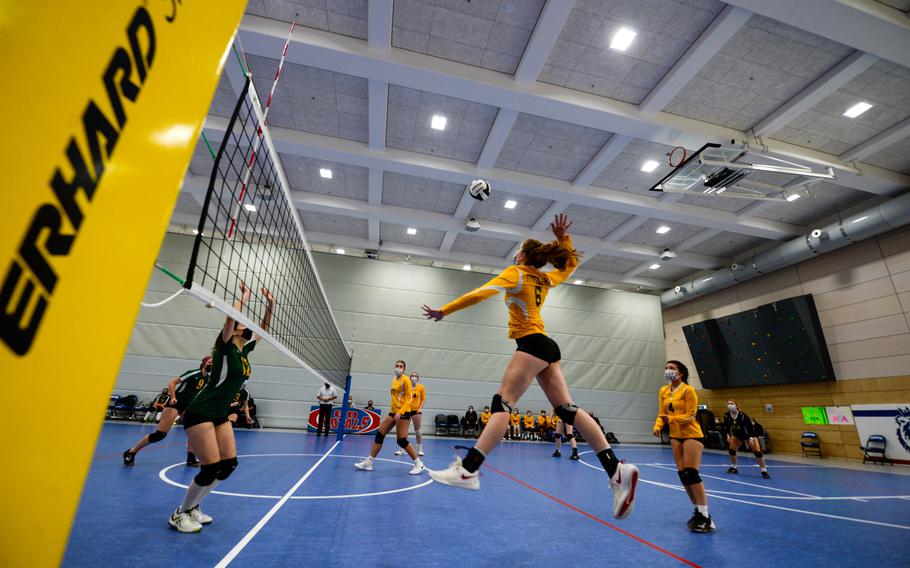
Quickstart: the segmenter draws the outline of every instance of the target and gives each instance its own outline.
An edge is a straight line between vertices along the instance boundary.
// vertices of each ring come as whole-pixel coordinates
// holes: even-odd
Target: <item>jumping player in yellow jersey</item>
[[[659,413],[653,428],[653,434],[658,437],[664,426],[669,425],[671,446],[679,477],[695,509],[692,517],[686,525],[694,532],[706,533],[715,530],[715,525],[708,512],[706,491],[698,470],[700,465],[703,447],[703,433],[696,419],[698,400],[696,390],[688,384],[688,368],[679,361],[669,360],[665,367],[665,378],[668,384],[661,388],[658,395],[659,403]]]
[[[500,440],[512,407],[526,391],[535,377],[559,417],[567,424],[577,426],[591,446],[609,477],[609,485],[614,493],[613,515],[617,518],[623,518],[632,512],[639,471],[634,465],[621,463],[614,454],[604,435],[590,416],[573,403],[560,364],[561,357],[559,346],[546,335],[540,312],[549,290],[567,279],[578,265],[578,257],[568,233],[570,223],[564,214],[559,214],[550,226],[557,241],[544,243],[531,239],[524,240],[514,258],[515,263],[486,284],[438,309],[422,306],[425,317],[440,322],[445,316],[503,292],[509,315],[509,337],[516,340],[517,348],[511,357],[498,390],[492,399],[490,423],[463,461],[458,457],[448,469],[428,472],[436,482],[468,489],[479,489],[478,469]],[[545,273],[538,270],[549,262],[556,269]]]
[[[411,410],[411,420],[417,443],[417,452],[418,456],[423,456],[421,424],[422,422],[422,409],[426,401],[426,391],[424,385],[420,383],[420,379],[419,375],[416,371],[412,371],[410,375],[410,379],[412,387]],[[399,456],[404,453],[403,449],[399,448],[394,455]]]
[[[410,379],[405,373],[406,365],[404,361],[400,360],[395,363],[393,380],[391,386],[391,399],[389,415],[381,421],[370,454],[363,460],[354,464],[355,468],[366,471],[372,471],[374,458],[378,455],[382,447],[384,438],[394,426],[396,430],[398,444],[414,462],[413,468],[408,472],[412,475],[418,475],[426,469],[407,437],[411,414],[411,404],[413,392]]]

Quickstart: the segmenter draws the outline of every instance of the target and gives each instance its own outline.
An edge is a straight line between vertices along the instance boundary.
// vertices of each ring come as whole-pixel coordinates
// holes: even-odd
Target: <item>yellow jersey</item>
[[[523,418],[524,427],[527,428],[532,428],[534,427],[535,419],[533,415],[525,415]]]
[[[516,426],[520,424],[521,416],[521,415],[514,413],[510,415],[510,422],[512,425],[516,425]]]
[[[654,431],[659,432],[663,425],[659,415],[667,415],[669,420],[670,438],[703,438],[703,432],[695,419],[698,403],[697,393],[693,387],[683,382],[674,392],[671,385],[662,386],[658,394],[659,402],[659,413],[654,425]]]
[[[549,424],[549,419],[548,415],[542,414],[537,417],[537,423],[538,427],[548,426]]]
[[[394,377],[390,388],[391,394],[391,401],[390,414],[406,413],[410,411],[410,407],[412,396],[412,387],[410,379],[406,374],[399,377]]]
[[[413,412],[422,411],[422,408],[426,400],[426,391],[424,385],[419,383],[412,388],[412,395],[410,409]]]
[[[554,415],[549,417],[549,424],[552,428],[556,428],[560,420],[558,416]]]
[[[536,333],[545,334],[544,323],[540,315],[540,311],[546,299],[548,290],[567,279],[577,267],[577,260],[573,255],[565,268],[542,272],[530,266],[512,265],[484,285],[471,291],[441,308],[444,316],[463,309],[503,292],[505,296],[504,300],[509,313],[509,338],[515,339]],[[567,234],[560,242],[574,252],[571,239]]]
[[[482,412],[480,415],[480,422],[483,424],[487,424],[487,423],[491,416],[491,412]]]

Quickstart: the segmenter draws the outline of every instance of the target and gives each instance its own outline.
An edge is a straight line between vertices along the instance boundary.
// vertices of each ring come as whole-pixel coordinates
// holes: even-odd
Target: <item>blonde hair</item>
[[[534,239],[527,239],[522,244],[521,251],[525,256],[525,261],[535,268],[540,268],[549,263],[558,269],[564,269],[571,259],[578,259],[580,255],[556,240],[547,243],[543,243]]]

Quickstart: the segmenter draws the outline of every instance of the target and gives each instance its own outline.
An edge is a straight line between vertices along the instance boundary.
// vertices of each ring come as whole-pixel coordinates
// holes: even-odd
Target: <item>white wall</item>
[[[479,408],[490,402],[515,343],[507,338],[507,314],[501,298],[480,304],[437,323],[424,320],[418,307],[425,302],[436,307],[487,281],[488,275],[317,253],[315,259],[343,335],[353,349],[353,397],[358,404],[372,398],[380,408],[388,408],[388,387],[394,360],[403,359],[422,376],[428,392],[424,431],[431,431],[433,414],[463,413],[470,403]],[[577,403],[595,411],[607,428],[628,441],[649,439],[664,358],[664,341],[658,297],[574,286],[561,286],[551,291],[544,312],[548,333],[560,344],[566,376]],[[179,297],[162,308],[142,308],[116,386],[117,393],[135,393],[146,398],[159,390],[169,377],[194,366],[210,348],[224,317],[188,297]],[[263,424],[277,427],[300,427],[321,380],[298,368],[276,349],[262,344],[251,357],[253,372],[250,387],[258,402]],[[178,274],[185,274],[192,238],[168,233],[159,256],[159,263]],[[156,271],[149,283],[145,301],[158,301],[177,289],[177,283]],[[536,412],[549,407],[536,384],[517,405]]]

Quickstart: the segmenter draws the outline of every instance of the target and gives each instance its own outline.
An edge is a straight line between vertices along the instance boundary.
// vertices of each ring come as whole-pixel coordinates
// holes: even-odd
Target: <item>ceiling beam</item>
[[[635,105],[544,83],[519,84],[506,74],[405,50],[393,48],[387,53],[371,50],[363,40],[300,26],[294,33],[288,59],[296,64],[311,65],[318,62],[319,68],[379,80],[395,77],[396,83],[409,88],[435,93],[615,133],[623,134],[671,146],[697,148],[708,142],[746,141],[749,137],[744,132],[663,112],[644,113]],[[280,50],[287,30],[281,22],[246,14],[238,31],[248,52],[269,58]],[[840,170],[856,172],[855,168],[832,155],[776,140],[765,140],[765,147],[770,153]],[[910,184],[910,176],[881,169],[863,169],[865,177],[879,177],[874,182],[882,192],[896,191]]]
[[[894,62],[905,67],[910,67],[910,21],[904,13],[879,2],[859,0],[801,0],[797,3],[790,0],[725,0],[725,2],[834,41]]]
[[[591,184],[623,151],[633,139],[632,137],[615,133],[601,148],[598,152],[575,178],[572,183],[575,187],[583,187]]]
[[[476,178],[483,177],[501,189],[512,193],[549,200],[558,199],[572,204],[609,210],[735,232],[761,238],[781,240],[801,234],[801,227],[772,221],[751,219],[740,220],[730,213],[702,207],[661,202],[652,198],[619,191],[592,187],[579,189],[568,182],[542,176],[495,168],[483,171],[468,163],[397,149],[371,150],[363,143],[272,126],[269,130],[277,152],[311,157],[443,181],[465,184]],[[227,119],[210,115],[203,126],[209,135],[220,136],[226,127]]]
[[[746,22],[753,15],[749,11],[727,5],[716,17],[640,104],[639,109],[643,112],[656,112],[662,110],[697,73],[701,69],[707,64]]]
[[[796,118],[832,94],[880,59],[876,56],[858,51],[855,51],[807,87],[753,127],[754,136],[761,137],[770,135],[788,125]]]
[[[908,118],[842,154],[840,157],[846,161],[855,161],[864,159],[871,155],[892,145],[910,136],[910,118]],[[863,170],[867,167],[864,163],[859,169]]]
[[[477,167],[481,169],[488,169],[492,167],[496,161],[518,116],[518,112],[513,110],[505,109],[499,109],[499,110],[487,137],[477,163]]]
[[[543,231],[547,229],[553,221],[556,215],[563,213],[568,208],[570,204],[564,201],[554,201],[532,226],[532,231]]]
[[[393,18],[393,0],[370,0],[368,3],[368,44],[371,49],[382,51],[388,51],[391,47],[392,26]]]
[[[575,4],[575,0],[548,0],[543,8],[514,75],[514,80],[519,83],[529,84],[537,80]]]

